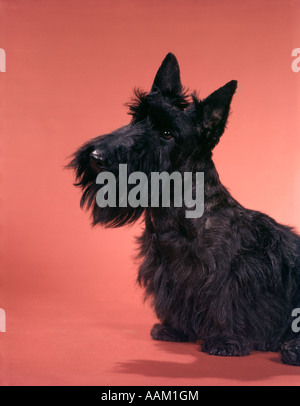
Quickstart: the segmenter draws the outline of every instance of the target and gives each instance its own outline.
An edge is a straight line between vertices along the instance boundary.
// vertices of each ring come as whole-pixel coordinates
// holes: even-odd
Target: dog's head
[[[219,140],[224,131],[228,117],[232,97],[235,92],[237,85],[237,81],[231,81],[213,93],[204,100],[200,100],[195,93],[190,95],[182,86],[179,67],[176,57],[170,52],[163,61],[157,72],[150,92],[135,91],[135,96],[128,105],[130,114],[132,118],[129,124],[110,133],[92,139],[76,151],[69,166],[74,169],[76,177],[76,186],[82,187],[81,205],[91,209],[93,217],[93,224],[101,223],[107,226],[120,226],[136,221],[144,211],[143,207],[121,206],[100,208],[96,202],[96,195],[99,189],[96,179],[101,172],[111,172],[116,180],[116,201],[121,202],[123,197],[119,195],[119,164],[126,164],[128,175],[138,171],[144,173],[147,177],[154,172],[194,171],[203,169],[203,163],[211,159],[211,152]],[[130,185],[122,192],[128,194],[132,187]]]

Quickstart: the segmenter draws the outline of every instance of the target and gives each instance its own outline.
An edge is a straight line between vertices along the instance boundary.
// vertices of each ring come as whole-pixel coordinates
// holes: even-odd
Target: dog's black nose
[[[95,149],[95,150],[90,153],[90,162],[92,167],[97,171],[98,171],[104,167],[105,167],[105,162],[103,156],[100,151]]]

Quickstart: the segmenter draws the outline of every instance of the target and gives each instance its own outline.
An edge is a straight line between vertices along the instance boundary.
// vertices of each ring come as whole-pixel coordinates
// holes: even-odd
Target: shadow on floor
[[[259,381],[267,380],[272,377],[281,376],[287,377],[290,376],[299,377],[299,386],[300,384],[300,368],[296,366],[285,365],[281,362],[279,353],[269,352],[252,352],[250,355],[242,357],[226,357],[214,356],[204,353],[199,350],[199,344],[191,343],[154,342],[157,352],[161,352],[162,358],[168,358],[168,353],[173,354],[176,361],[142,359],[125,362],[116,365],[115,372],[120,373],[137,374],[150,377],[187,378],[218,378],[239,381],[245,384],[250,380],[254,384]],[[178,361],[178,355],[187,356],[188,361]]]

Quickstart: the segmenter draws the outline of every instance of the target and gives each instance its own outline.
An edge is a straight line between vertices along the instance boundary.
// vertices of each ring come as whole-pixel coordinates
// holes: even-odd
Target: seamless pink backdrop
[[[0,307],[6,310],[7,333],[0,333],[1,356],[0,381],[3,385],[231,385],[300,385],[299,369],[280,364],[278,354],[256,353],[244,358],[219,358],[201,354],[196,345],[152,342],[148,332],[156,320],[148,303],[144,304],[142,291],[135,284],[136,272],[134,236],[140,233],[141,224],[117,230],[91,229],[87,214],[79,210],[80,192],[73,187],[73,174],[63,169],[69,155],[86,140],[129,123],[125,105],[136,86],[149,90],[156,71],[165,55],[171,51],[177,56],[181,68],[182,82],[192,90],[198,89],[202,98],[234,78],[239,82],[227,130],[215,151],[214,159],[222,181],[244,206],[265,212],[281,222],[300,228],[299,158],[300,136],[299,106],[300,74],[292,71],[292,50],[300,46],[300,5],[298,0],[194,0],[166,1],[106,0],[0,0],[0,47],[6,51],[7,59],[6,73],[0,73],[0,192],[1,288]]]

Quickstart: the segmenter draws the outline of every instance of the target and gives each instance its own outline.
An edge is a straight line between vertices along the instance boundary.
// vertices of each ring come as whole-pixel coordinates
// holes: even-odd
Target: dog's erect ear
[[[168,53],[157,72],[152,87],[151,91],[160,90],[162,94],[180,94],[182,89],[180,77],[180,71],[179,67],[178,62],[174,54]]]
[[[237,81],[233,80],[225,85],[214,92],[204,100],[198,104],[198,108],[197,109],[200,114],[202,123],[202,127],[204,128],[209,145],[212,149],[216,145],[224,131],[228,117],[230,109],[230,104],[237,87]]]

